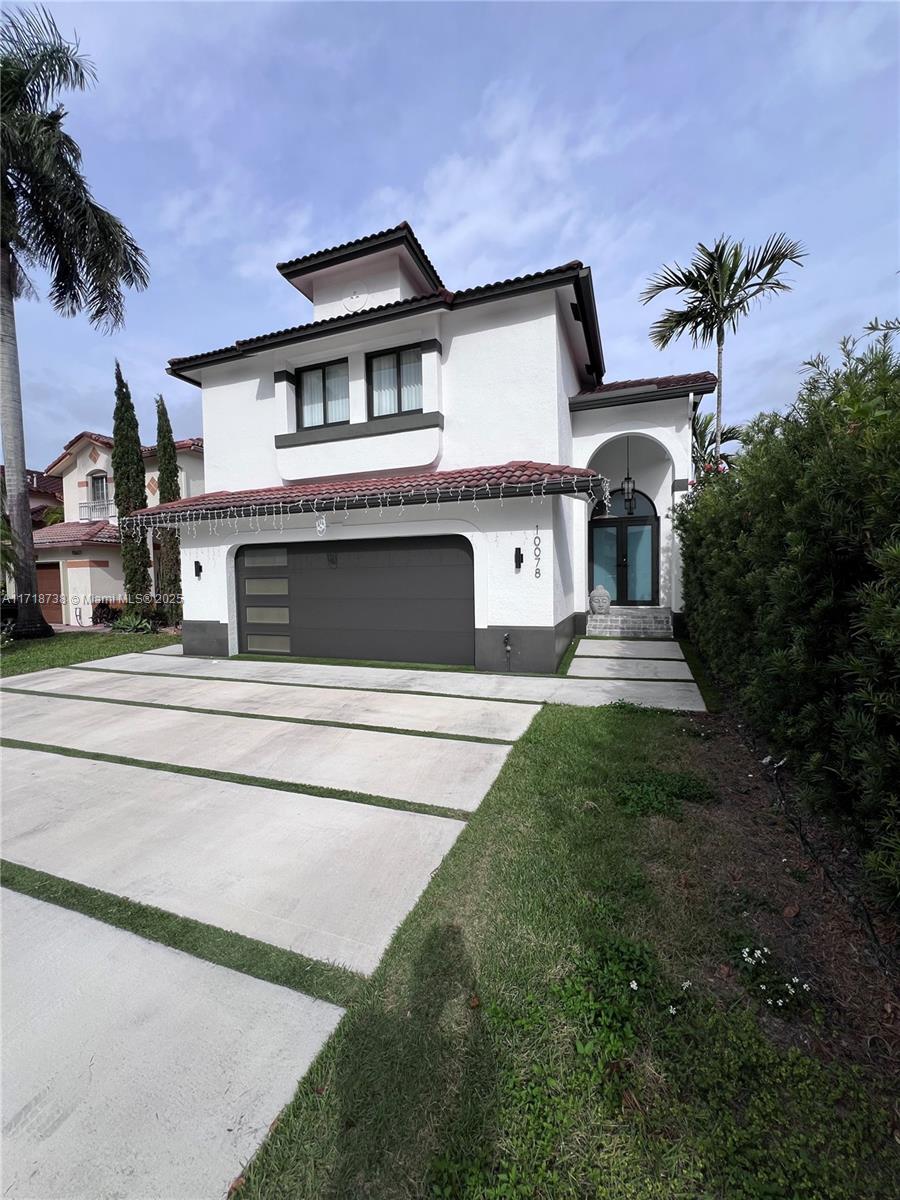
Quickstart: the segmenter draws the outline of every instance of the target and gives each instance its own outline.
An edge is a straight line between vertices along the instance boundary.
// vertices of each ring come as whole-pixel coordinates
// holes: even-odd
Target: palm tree
[[[651,327],[650,338],[660,350],[685,333],[690,335],[695,346],[717,343],[717,377],[715,460],[719,459],[722,439],[723,357],[726,328],[736,333],[740,319],[748,313],[753,303],[767,295],[791,290],[791,285],[780,276],[789,262],[801,267],[806,252],[801,243],[788,239],[784,233],[771,236],[763,246],[745,249],[744,244],[720,235],[711,249],[699,243],[689,267],[665,266],[650,279],[640,298],[644,305],[664,292],[673,291],[686,297],[682,309],[667,309]]]
[[[0,588],[5,596],[5,587],[7,579],[14,578],[15,570],[18,557],[8,515],[5,474],[0,479]]]
[[[696,411],[692,423],[692,461],[695,473],[701,472],[705,467],[717,465],[720,460],[728,464],[734,455],[722,452],[716,457],[715,448],[715,438],[716,434],[713,415],[708,413],[702,414]],[[739,426],[726,425],[721,428],[721,444],[742,440],[744,430]]]
[[[95,80],[94,67],[79,51],[78,43],[65,41],[48,11],[37,7],[5,13],[0,31],[0,232],[0,421],[8,491],[9,520],[18,551],[15,578],[19,614],[13,633],[18,638],[50,635],[39,608],[26,476],[21,391],[14,309],[15,299],[36,294],[25,268],[43,269],[50,275],[49,298],[55,310],[68,317],[85,310],[92,324],[108,332],[120,326],[124,319],[123,287],[143,289],[148,281],[146,258],[121,221],[95,202],[81,170],[81,150],[63,128],[66,111],[56,101],[62,90],[86,90]]]

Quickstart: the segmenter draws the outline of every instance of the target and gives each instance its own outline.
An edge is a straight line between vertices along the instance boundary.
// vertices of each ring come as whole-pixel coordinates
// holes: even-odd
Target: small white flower
[[[768,948],[767,947],[763,947],[763,952],[767,955],[770,953]]]
[[[803,990],[807,991],[811,990],[809,984],[804,983],[803,986]]]
[[[677,1009],[674,1005],[670,1005],[668,1010],[671,1015],[675,1015],[677,1013]]]
[[[631,980],[629,985],[632,991],[638,990],[638,985],[636,980]]]
[[[798,977],[793,977],[791,982],[795,984],[799,984],[800,981]]]
[[[691,986],[691,981],[686,979],[681,986],[683,991],[689,989]]]
[[[767,1000],[767,1004],[771,1006],[772,1004],[773,1003],[771,998]]]
[[[760,990],[766,990],[766,985],[764,984],[760,984]]]
[[[786,985],[788,991],[790,995],[794,995],[795,994],[795,990],[792,986],[788,985]]]

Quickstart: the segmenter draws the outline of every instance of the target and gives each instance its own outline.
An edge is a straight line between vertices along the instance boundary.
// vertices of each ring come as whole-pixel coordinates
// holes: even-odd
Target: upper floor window
[[[349,381],[348,360],[342,360],[304,369],[298,372],[297,389],[298,428],[309,428],[319,426],[349,423]]]
[[[374,418],[402,413],[422,411],[423,404],[421,347],[415,346],[377,353],[367,357],[367,369],[369,400],[369,417]]]
[[[108,499],[107,476],[105,473],[95,473],[90,476],[90,495],[91,503],[96,504],[106,503]]]

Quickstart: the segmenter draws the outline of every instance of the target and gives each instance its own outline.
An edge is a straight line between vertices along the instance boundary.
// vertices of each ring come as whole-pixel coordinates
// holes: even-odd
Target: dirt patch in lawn
[[[722,962],[704,962],[708,982],[724,996],[747,995],[751,982],[743,968],[742,949],[766,948],[788,981],[797,978],[810,984],[808,1005],[793,1017],[770,1018],[764,1007],[759,1014],[773,1042],[793,1044],[826,1060],[857,1064],[882,1076],[900,1067],[900,996],[896,966],[900,944],[897,923],[866,890],[865,880],[851,843],[838,832],[798,808],[787,785],[787,807],[762,749],[753,748],[742,725],[730,715],[697,715],[683,717],[682,767],[708,779],[719,796],[719,804],[686,807],[683,822],[667,831],[676,853],[660,854],[650,868],[658,885],[678,905],[720,913],[724,935]]]

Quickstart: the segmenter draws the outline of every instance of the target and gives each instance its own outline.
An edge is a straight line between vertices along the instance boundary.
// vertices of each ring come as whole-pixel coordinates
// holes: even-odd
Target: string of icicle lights
[[[236,533],[239,521],[250,521],[251,530],[261,531],[264,521],[276,529],[283,529],[285,518],[300,514],[322,515],[343,513],[347,520],[351,511],[360,510],[383,514],[386,509],[398,509],[394,516],[401,517],[406,506],[434,504],[439,512],[441,505],[471,503],[476,512],[480,501],[499,500],[502,508],[504,499],[525,498],[533,502],[554,495],[584,495],[592,509],[602,504],[605,511],[609,505],[609,481],[600,475],[576,475],[519,484],[454,485],[405,491],[359,492],[282,501],[263,501],[232,504],[224,503],[219,507],[202,507],[157,511],[121,518],[119,525],[124,533],[135,536],[147,529],[179,529],[194,532],[201,523],[210,525],[214,534],[223,526],[230,525]]]

